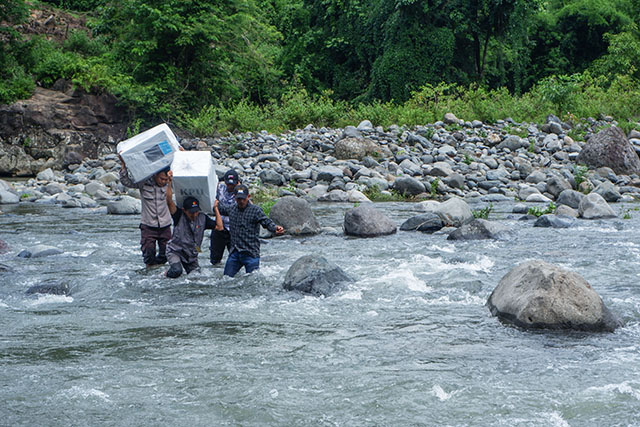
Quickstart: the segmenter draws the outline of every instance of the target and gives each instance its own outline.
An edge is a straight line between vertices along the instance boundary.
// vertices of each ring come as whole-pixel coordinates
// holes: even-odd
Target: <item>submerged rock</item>
[[[576,273],[539,260],[533,260],[518,265],[503,277],[490,296],[486,304],[493,315],[518,326],[529,328],[571,329],[593,331],[612,331],[621,325],[620,321],[611,313],[602,300],[585,279]]]
[[[431,212],[423,214],[412,217],[407,220],[401,225],[400,230],[405,231],[419,231],[427,233],[432,233],[439,230],[443,228],[444,224],[441,218],[438,214]]]
[[[380,211],[368,205],[364,205],[351,209],[346,212],[344,220],[344,228],[345,234],[360,237],[373,237],[387,235],[395,233],[397,229],[396,225],[393,221]]]
[[[510,233],[510,230],[504,226],[484,219],[477,218],[450,233],[446,240],[469,240],[492,239],[499,239],[503,238]]]
[[[574,225],[576,221],[573,217],[569,216],[561,215],[557,215],[547,214],[539,217],[534,224],[534,227],[540,227],[563,228],[568,228]]]
[[[50,281],[48,282],[44,282],[40,284],[29,287],[26,291],[26,295],[35,294],[41,294],[64,295],[70,295],[70,290],[69,286],[65,283],[61,283],[56,281]]]
[[[64,251],[55,247],[46,245],[37,245],[31,248],[23,250],[19,253],[18,253],[17,257],[24,258],[34,258],[43,257],[62,254],[65,252]]]
[[[316,255],[308,255],[302,257],[295,261],[286,274],[283,285],[284,290],[293,290],[318,296],[322,295],[327,296],[341,289],[345,284],[353,281],[340,267],[328,261],[323,257]]]

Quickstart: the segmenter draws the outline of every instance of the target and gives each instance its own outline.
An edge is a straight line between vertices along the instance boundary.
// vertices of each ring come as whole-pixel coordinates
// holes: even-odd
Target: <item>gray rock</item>
[[[381,154],[381,150],[378,144],[372,140],[367,138],[344,138],[336,143],[334,149],[336,158],[345,160],[348,159],[354,159],[361,160],[365,157],[376,153]]]
[[[283,186],[286,182],[285,178],[277,172],[271,169],[263,169],[258,175],[258,176],[262,183],[278,186]]]
[[[579,212],[575,209],[569,206],[565,205],[559,205],[556,210],[556,215],[561,216],[566,216],[576,218],[578,218],[579,214]]]
[[[445,177],[449,176],[453,174],[453,171],[451,167],[448,163],[444,162],[437,162],[433,164],[432,168],[428,174],[432,176]]]
[[[449,112],[444,115],[443,122],[446,124],[458,124],[460,123],[460,119],[457,118],[454,114]]]
[[[533,194],[540,194],[540,192],[536,187],[528,186],[523,186],[520,190],[518,194],[518,197],[522,200],[527,200],[528,197]]]
[[[276,224],[283,226],[287,233],[295,235],[312,235],[319,234],[321,229],[319,224],[312,211],[308,202],[302,199],[292,196],[288,196],[280,199],[272,206],[269,216]]]
[[[538,260],[533,260],[518,265],[503,277],[490,296],[486,304],[493,315],[521,327],[531,328],[570,329],[592,331],[613,331],[622,324],[606,307],[600,297],[586,280],[576,273]]]
[[[422,175],[422,171],[421,167],[410,160],[408,159],[404,159],[399,165],[403,172],[409,175]]]
[[[373,125],[372,124],[369,120],[362,120],[357,127],[358,130],[371,130],[373,129]]]
[[[360,237],[373,237],[394,234],[397,230],[396,224],[383,213],[369,205],[364,205],[351,209],[346,212],[344,220],[344,228],[345,234]]]
[[[55,179],[55,175],[52,169],[48,168],[44,170],[39,172],[36,176],[37,181],[38,180],[45,181],[54,181]]]
[[[447,226],[459,227],[463,224],[472,220],[473,218],[473,214],[468,204],[463,200],[457,197],[451,197],[451,198],[441,203],[434,201],[428,201],[422,202],[418,205],[423,211],[435,213],[439,215]]]
[[[575,218],[568,216],[547,214],[539,217],[534,224],[534,227],[539,227],[562,228],[569,228],[575,224]]]
[[[570,207],[574,209],[578,209],[581,201],[585,196],[584,194],[571,189],[567,189],[562,191],[559,195],[556,200],[558,204],[565,205]]]
[[[520,148],[526,147],[530,144],[525,140],[523,140],[518,136],[514,135],[510,135],[502,141],[496,148],[501,149],[507,148],[512,151],[515,151]]]
[[[407,220],[401,225],[400,230],[405,231],[420,231],[426,233],[432,233],[441,229],[445,226],[441,218],[438,214],[431,212],[423,214],[412,217]]]
[[[598,168],[603,166],[610,167],[615,173],[619,174],[630,175],[635,173],[640,175],[640,159],[627,139],[623,131],[617,127],[613,126],[602,130],[590,138],[584,146],[578,157],[577,162],[585,164],[591,168]]]
[[[20,199],[18,195],[13,193],[6,190],[0,190],[0,204],[12,204],[19,203]]]
[[[393,184],[393,188],[399,193],[404,195],[413,196],[423,193],[426,191],[424,184],[416,179],[411,177],[398,177]]]
[[[547,203],[551,201],[551,199],[542,194],[538,192],[539,193],[533,193],[528,196],[525,200],[526,202],[531,203]]]
[[[118,200],[112,201],[107,204],[107,213],[115,215],[135,215],[141,213],[141,201],[132,197],[128,196],[123,196]]]
[[[598,185],[592,192],[599,194],[608,202],[617,202],[622,197],[615,185],[608,181],[604,181]]]
[[[333,166],[324,166],[318,169],[317,176],[317,180],[320,181],[331,182],[335,178],[342,178],[343,174],[343,170],[337,167]]]
[[[329,202],[348,202],[349,198],[348,193],[340,189],[336,189],[318,197],[318,201]]]
[[[568,189],[572,189],[571,184],[567,180],[562,177],[558,175],[553,175],[546,181],[547,187],[547,192],[551,193],[556,199],[561,192]]]
[[[328,261],[323,257],[316,255],[307,255],[300,258],[294,262],[287,272],[282,286],[286,290],[295,291],[318,296],[328,296],[344,288],[345,285],[353,281],[340,267]]]
[[[449,176],[443,179],[443,180],[448,186],[452,188],[463,189],[465,184],[465,177],[462,175],[458,173],[454,173]]]
[[[86,184],[85,185],[85,191],[88,195],[93,196],[100,190],[107,192],[107,188],[103,184],[98,182],[93,181]]]
[[[64,251],[55,247],[46,245],[37,245],[33,247],[22,251],[16,256],[23,258],[36,258],[49,256],[63,254]]]
[[[459,228],[453,231],[448,235],[447,240],[470,240],[493,239],[503,239],[511,231],[503,226],[477,217],[470,222],[463,225]]]
[[[35,285],[28,288],[25,293],[28,295],[35,294],[42,294],[63,295],[67,296],[70,295],[70,289],[68,284],[55,281],[48,281],[37,285]]]
[[[617,217],[614,211],[600,195],[592,192],[584,197],[580,203],[578,210],[580,218],[589,219],[593,219],[610,218]]]
[[[527,183],[531,183],[536,184],[542,182],[546,180],[546,176],[542,171],[536,170],[535,170],[528,175],[525,180]]]

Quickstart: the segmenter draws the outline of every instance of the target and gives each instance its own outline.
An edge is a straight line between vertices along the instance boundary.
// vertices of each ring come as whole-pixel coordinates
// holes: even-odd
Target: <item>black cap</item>
[[[235,198],[244,199],[248,197],[249,195],[249,190],[247,186],[241,184],[235,187]]]
[[[190,196],[186,198],[185,198],[183,202],[183,209],[184,209],[189,212],[193,213],[201,210],[200,208],[198,199]]]
[[[227,171],[224,175],[224,180],[225,184],[231,184],[235,185],[239,183],[239,177],[236,171],[232,169]]]

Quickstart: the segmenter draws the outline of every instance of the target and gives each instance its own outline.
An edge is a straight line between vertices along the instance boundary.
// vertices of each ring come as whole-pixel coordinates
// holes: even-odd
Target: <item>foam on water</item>
[[[75,300],[70,296],[60,295],[40,294],[36,299],[28,302],[28,305],[33,306],[37,306],[47,304],[72,303]]]
[[[363,295],[361,290],[353,290],[345,292],[338,296],[338,299],[349,300],[361,300]]]
[[[542,419],[547,418],[552,426],[559,427],[570,427],[570,425],[562,416],[559,412],[555,411],[547,413],[542,413],[541,416]]]
[[[431,390],[431,394],[436,397],[441,401],[446,401],[460,392],[460,390],[455,390],[449,393],[448,393],[439,385],[437,384],[433,386]]]
[[[426,267],[426,273],[439,273],[444,271],[461,270],[474,274],[481,273],[489,273],[496,263],[492,259],[485,255],[478,255],[475,262],[456,262],[450,263],[445,261],[440,257],[435,257],[433,258],[426,255],[417,254],[412,257],[412,264],[419,266],[423,268]]]
[[[106,402],[111,402],[110,397],[107,393],[101,391],[93,388],[85,388],[77,386],[74,386],[68,390],[62,391],[62,395],[72,400],[80,398],[84,399],[93,398],[97,398]]]
[[[636,400],[640,400],[640,391],[637,386],[635,387],[631,385],[629,381],[625,381],[619,384],[609,384],[604,386],[596,387],[590,387],[585,391],[597,394],[611,395],[615,396],[616,394],[623,395],[628,395],[636,399]]]

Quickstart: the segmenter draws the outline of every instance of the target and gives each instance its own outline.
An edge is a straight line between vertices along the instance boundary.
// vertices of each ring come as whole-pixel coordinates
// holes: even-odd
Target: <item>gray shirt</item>
[[[155,182],[153,177],[136,184],[130,178],[125,168],[120,168],[120,180],[123,185],[130,188],[139,188],[142,203],[141,218],[141,224],[152,227],[163,227],[170,226],[172,222],[171,215],[167,204],[166,197],[167,186],[158,186]]]

